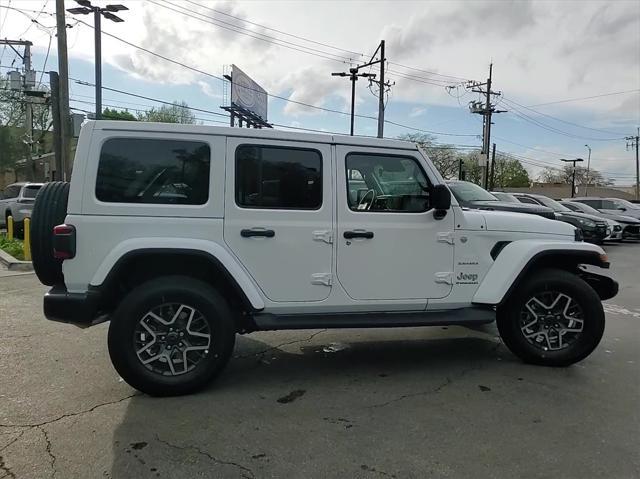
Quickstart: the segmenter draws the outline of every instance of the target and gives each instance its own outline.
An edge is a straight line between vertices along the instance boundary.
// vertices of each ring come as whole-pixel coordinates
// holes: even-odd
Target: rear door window
[[[310,149],[254,145],[239,145],[236,151],[236,179],[235,190],[236,204],[243,208],[258,208],[312,210],[320,209],[322,202],[322,157],[319,151]]]
[[[99,161],[95,192],[98,200],[113,203],[170,204],[191,205],[202,205],[208,201],[209,193],[211,152],[208,143],[195,141],[130,138],[111,138],[103,144]]]

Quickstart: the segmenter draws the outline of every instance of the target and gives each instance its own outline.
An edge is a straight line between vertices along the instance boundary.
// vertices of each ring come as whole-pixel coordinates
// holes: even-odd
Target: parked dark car
[[[542,195],[532,194],[514,193],[520,202],[527,204],[536,204],[546,206],[553,210],[557,220],[566,222],[580,229],[582,233],[584,240],[590,242],[598,244],[602,244],[604,240],[610,233],[607,222],[599,217],[573,211],[557,201]]]
[[[616,221],[622,226],[622,239],[640,239],[640,220],[632,217],[620,214],[607,213],[603,211],[600,211],[582,202],[572,201],[567,200],[560,203],[564,205],[571,209],[571,210]]]
[[[461,206],[475,209],[504,211],[534,214],[550,219],[555,219],[554,211],[549,208],[538,205],[525,205],[519,202],[503,201],[474,183],[458,180],[451,180],[446,182],[449,188]]]

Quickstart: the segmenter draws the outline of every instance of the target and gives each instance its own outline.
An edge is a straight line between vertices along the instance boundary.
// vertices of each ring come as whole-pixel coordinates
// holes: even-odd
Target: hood
[[[620,223],[633,224],[635,225],[640,224],[640,220],[636,218],[630,216],[608,213],[603,213],[602,216],[608,219],[613,220]]]
[[[538,205],[500,201],[472,201],[467,203],[467,207],[475,208],[483,210],[489,210],[506,211],[540,215],[551,219],[555,219],[555,217],[552,209],[544,206]]]
[[[593,215],[571,211],[569,212],[562,211],[560,212],[556,212],[557,217],[562,217],[562,216],[575,218],[586,219],[599,223],[606,223],[606,220],[601,217]]]
[[[546,234],[568,236],[573,239],[575,234],[575,227],[567,223],[544,218],[537,215],[526,215],[517,212],[495,211],[485,211],[484,214],[487,230],[492,231],[518,232]]]

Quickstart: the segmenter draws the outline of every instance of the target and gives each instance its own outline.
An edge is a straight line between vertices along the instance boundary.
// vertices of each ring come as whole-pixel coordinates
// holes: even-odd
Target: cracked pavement
[[[494,326],[472,329],[449,327],[372,330],[329,330],[256,333],[238,338],[233,358],[221,378],[202,393],[186,397],[157,399],[138,393],[121,380],[110,364],[106,344],[106,323],[84,330],[43,320],[40,301],[45,290],[31,274],[0,277],[0,478],[226,478],[457,478],[464,477],[483,478],[640,478],[640,287],[637,283],[640,245],[607,246],[613,264],[612,272],[622,284],[620,295],[608,302],[606,335],[596,352],[584,362],[564,370],[522,365],[500,343]]]

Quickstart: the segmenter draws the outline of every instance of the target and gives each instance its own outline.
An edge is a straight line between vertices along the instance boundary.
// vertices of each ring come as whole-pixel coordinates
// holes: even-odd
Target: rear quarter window
[[[41,188],[41,186],[39,185],[36,185],[32,186],[28,186],[24,187],[22,194],[23,198],[35,198],[38,192]]]
[[[209,199],[210,167],[211,150],[207,143],[194,141],[129,138],[114,138],[106,141],[102,146],[97,173],[95,194],[99,201],[114,203],[164,204],[200,205],[205,204]]]

